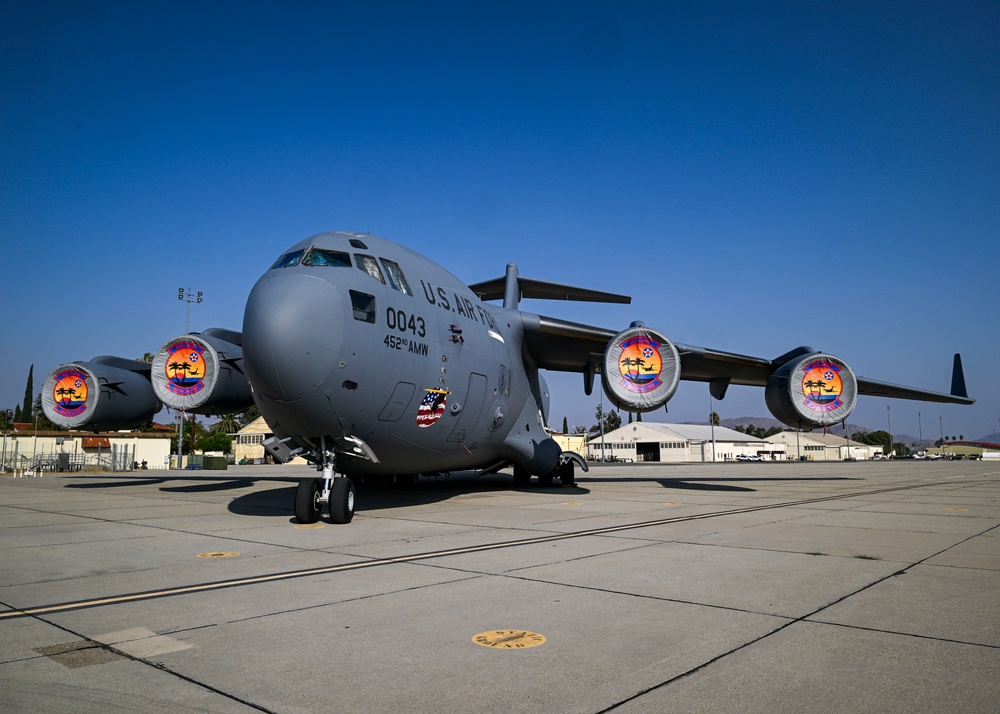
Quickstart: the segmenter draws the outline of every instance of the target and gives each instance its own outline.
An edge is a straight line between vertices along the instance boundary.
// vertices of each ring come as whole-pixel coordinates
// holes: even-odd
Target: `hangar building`
[[[604,435],[604,456],[624,461],[643,462],[713,462],[713,428],[708,425],[672,424],[637,422],[619,428]],[[784,445],[759,439],[725,427],[715,426],[714,431],[715,461],[735,460],[739,457],[759,456],[765,460],[782,460],[786,458]],[[600,460],[602,455],[601,436],[591,438],[587,445],[587,459]]]
[[[828,433],[798,432],[800,433],[784,431],[766,438],[766,441],[783,446],[788,458],[792,460],[840,461],[848,459],[865,460],[883,458],[883,447],[867,445]]]

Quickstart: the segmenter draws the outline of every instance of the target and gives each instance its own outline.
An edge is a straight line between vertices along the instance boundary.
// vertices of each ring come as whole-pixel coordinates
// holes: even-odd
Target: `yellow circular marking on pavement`
[[[296,525],[295,527],[298,529],[320,529],[325,527],[325,525],[320,523],[321,524],[314,524]]]
[[[944,508],[943,510],[947,511],[958,512],[966,512],[969,510],[965,508],[961,508],[953,507],[951,508]]]
[[[198,558],[205,558],[209,559],[214,558],[218,558],[235,557],[240,555],[240,552],[231,551],[226,552],[209,552],[198,554]]]
[[[479,645],[496,649],[526,649],[544,644],[547,640],[542,634],[520,630],[495,630],[477,634],[472,638],[473,642]]]

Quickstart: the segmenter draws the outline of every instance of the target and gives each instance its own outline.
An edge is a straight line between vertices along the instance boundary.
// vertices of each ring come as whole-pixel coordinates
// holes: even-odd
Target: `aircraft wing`
[[[560,371],[600,373],[602,358],[606,344],[616,336],[617,331],[521,312],[525,345],[529,354],[539,368]],[[799,347],[774,359],[745,355],[675,342],[681,361],[681,380],[709,382],[714,396],[721,399],[729,384],[764,387],[773,373],[794,358],[816,352],[810,347]],[[953,371],[952,393],[937,392],[857,377],[858,393],[864,395],[945,403],[972,404],[976,401],[967,397],[960,359],[957,355]]]

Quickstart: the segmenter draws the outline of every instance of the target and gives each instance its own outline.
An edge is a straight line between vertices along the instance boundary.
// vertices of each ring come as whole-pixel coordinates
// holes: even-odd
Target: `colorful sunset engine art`
[[[103,356],[88,362],[78,362],[61,365],[48,375],[42,387],[42,408],[49,420],[61,427],[75,429],[84,428],[94,430],[135,428],[149,422],[160,407],[149,381],[149,364],[117,357]]]
[[[203,332],[179,336],[167,342],[154,355],[151,374],[152,385],[158,398],[169,407],[207,415],[218,415],[246,409],[253,404],[249,383],[242,370],[241,333],[211,327]]]
[[[665,336],[634,322],[632,327],[616,335],[606,346],[603,359],[602,385],[608,398],[615,407],[630,412],[649,412],[665,404],[675,393],[680,377],[680,358],[676,348]]]
[[[816,428],[840,423],[847,419],[856,404],[858,392],[857,380],[852,370],[845,362],[830,354],[814,353],[790,361],[771,376],[765,390],[765,401],[773,416],[791,427]]]

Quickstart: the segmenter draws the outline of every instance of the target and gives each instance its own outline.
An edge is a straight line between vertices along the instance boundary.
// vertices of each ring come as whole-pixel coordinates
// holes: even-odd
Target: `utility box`
[[[228,470],[228,459],[224,456],[203,456],[203,469],[208,470]]]

